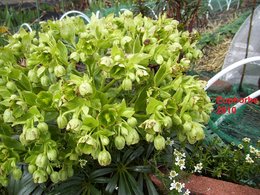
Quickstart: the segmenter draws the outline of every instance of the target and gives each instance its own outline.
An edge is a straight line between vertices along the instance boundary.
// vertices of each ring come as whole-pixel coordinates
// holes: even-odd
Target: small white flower
[[[256,154],[257,149],[256,151],[256,147],[255,149],[254,147],[250,145],[249,147],[250,149],[250,153],[254,154],[255,152]]]
[[[185,184],[184,183],[176,182],[175,187],[175,188],[178,192],[182,192],[182,188],[186,187],[185,186]]]
[[[80,165],[82,169],[86,164],[87,162],[87,160],[83,159],[79,159]]]
[[[186,168],[185,165],[185,159],[181,159],[174,164],[178,166],[179,166],[181,170],[185,169]]]
[[[251,139],[246,137],[242,139],[243,142],[248,143],[252,140]]]
[[[174,142],[175,141],[170,139],[172,138],[168,137],[167,137],[166,141],[166,145],[173,146]]]
[[[238,147],[239,149],[243,149],[243,145],[241,144],[239,144]]]
[[[170,185],[170,189],[169,187],[170,190],[176,189],[176,183],[174,179]]]
[[[259,158],[260,158],[260,151],[258,150],[256,150],[256,157]]]
[[[247,163],[251,164],[254,163],[254,162],[250,156],[251,155],[247,154],[245,159]]]
[[[199,163],[195,165],[194,168],[194,172],[196,172],[201,173],[202,167],[203,169],[202,163]]]
[[[189,189],[187,189],[184,194],[185,195],[189,195],[191,193]]]
[[[178,173],[175,173],[177,172],[172,170],[170,173],[169,178],[170,179],[172,180],[174,177],[178,176]]]
[[[175,148],[174,150],[174,154],[177,158],[178,156],[180,160],[181,159],[183,154],[177,150]]]

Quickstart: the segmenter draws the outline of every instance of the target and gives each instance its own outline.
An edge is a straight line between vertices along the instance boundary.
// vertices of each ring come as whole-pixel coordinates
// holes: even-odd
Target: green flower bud
[[[46,182],[48,178],[47,173],[43,170],[39,170],[41,169],[37,170],[33,173],[33,177],[34,183],[42,183]]]
[[[66,117],[61,115],[57,118],[58,129],[59,128],[60,129],[64,129],[67,125],[68,122]]]
[[[196,132],[197,134],[196,128],[193,127],[191,130],[192,131],[187,132],[187,137],[190,144],[194,144],[197,140],[196,139]]]
[[[163,120],[165,128],[166,127],[167,128],[171,128],[172,126],[172,120],[169,116],[165,116]]]
[[[0,86],[1,86],[5,85],[6,81],[5,83],[4,79],[0,78]]]
[[[184,123],[183,128],[184,132],[189,132],[190,131],[192,127],[192,123],[187,121],[187,122]]]
[[[48,164],[49,162],[47,156],[41,153],[41,154],[38,155],[35,162],[36,166],[43,168],[45,168]]]
[[[109,138],[106,136],[100,135],[100,139],[103,146],[107,146],[109,143]]]
[[[202,128],[197,128],[196,137],[197,142],[198,141],[204,139],[205,137],[205,136],[204,132]]]
[[[98,161],[101,166],[106,166],[110,164],[111,162],[111,156],[109,152],[105,150],[101,150],[103,151],[99,152],[98,157]]]
[[[28,167],[28,171],[31,175],[32,174],[36,171],[36,166],[35,165],[31,165],[31,163]]]
[[[72,59],[76,61],[77,62],[79,62],[80,58],[79,53],[75,52],[72,52],[70,56],[70,59]]]
[[[72,177],[74,175],[74,171],[72,167],[73,166],[69,166],[68,168],[67,166],[67,173],[68,177]]]
[[[49,176],[52,172],[52,169],[50,165],[48,167],[47,165],[46,172]]]
[[[118,150],[122,150],[125,146],[125,141],[124,137],[119,135],[120,136],[116,136],[115,141],[116,142],[114,142],[116,147]]]
[[[1,178],[0,180],[0,184],[5,187],[8,185],[8,179],[4,178]]]
[[[47,155],[48,159],[51,161],[55,161],[57,158],[57,151],[54,149],[50,149],[52,150],[48,150]]]
[[[154,140],[154,135],[150,134],[147,133],[146,136],[146,141],[149,142],[153,142]]]
[[[122,86],[123,90],[128,91],[128,90],[132,90],[132,83],[131,79],[127,78],[125,78],[122,83]]]
[[[74,118],[70,120],[67,125],[66,130],[80,131],[79,130],[81,129],[82,125],[82,121],[76,118]]]
[[[92,86],[87,82],[82,82],[84,83],[81,83],[79,87],[79,91],[80,95],[84,96],[90,94],[94,93],[93,92]]]
[[[47,75],[43,75],[40,80],[41,81],[41,85],[45,87],[49,86],[50,82],[50,80],[48,76]]]
[[[182,121],[180,117],[175,113],[176,114],[174,114],[172,119],[174,124],[178,125],[182,124]]]
[[[3,119],[5,123],[12,122],[16,119],[13,117],[13,110],[12,112],[9,108],[5,110],[3,115]]]
[[[15,180],[18,180],[22,177],[22,173],[21,169],[17,168],[15,168],[12,173],[13,173],[13,176]]]
[[[28,128],[30,129],[26,129],[25,133],[25,137],[26,141],[33,141],[39,138],[39,130],[36,128]]]
[[[33,44],[38,45],[39,44],[39,40],[37,38],[33,38],[32,42],[33,40]]]
[[[206,123],[209,121],[210,117],[206,112],[202,111],[201,116],[202,114],[203,122]]]
[[[159,135],[157,135],[154,139],[154,146],[156,150],[163,150],[165,147],[165,140],[163,136]]]
[[[19,137],[20,142],[24,145],[27,145],[28,143],[25,138],[25,134],[23,133],[21,133]]]
[[[185,113],[183,115],[183,119],[186,121],[190,121],[188,122],[192,121],[192,118],[189,114]]]
[[[173,26],[171,25],[166,25],[164,28],[165,31],[173,31]]]
[[[126,137],[127,135],[128,137],[128,129],[122,126],[121,126],[120,130],[121,134],[122,135]]]
[[[135,126],[136,128],[137,122],[136,118],[132,117],[131,117],[129,118],[128,118],[127,122],[130,126],[134,128]]]
[[[72,161],[77,161],[78,159],[78,155],[75,153],[71,153],[70,157],[68,158]]]
[[[114,58],[115,61],[118,62],[121,60],[121,56],[120,55],[116,55]]]
[[[157,55],[155,60],[157,64],[162,64],[164,61],[163,57],[161,55]]]
[[[132,37],[126,36],[125,36],[121,39],[121,43],[124,47],[124,45],[132,40]]]
[[[28,75],[29,82],[30,81],[34,83],[38,83],[39,81],[39,77],[38,79],[37,72],[34,70],[29,70]]]
[[[65,169],[61,169],[59,172],[59,177],[61,181],[63,181],[67,180],[68,176],[67,171]]]
[[[8,81],[6,84],[7,89],[8,89],[13,92],[14,91],[16,90],[16,86],[14,82],[12,81]]]
[[[108,67],[112,65],[113,62],[111,58],[106,56],[105,56],[101,58],[101,60],[100,64]]]
[[[183,142],[186,138],[185,134],[184,134],[181,132],[180,131],[177,135],[179,140],[181,141],[179,142]]]
[[[48,131],[48,127],[47,123],[43,122],[40,122],[37,126],[37,127],[40,131],[44,132]]]
[[[55,76],[57,77],[61,77],[65,75],[66,74],[66,70],[65,69],[62,65],[57,65],[59,66],[55,66],[54,71]]]
[[[59,173],[55,171],[53,171],[50,176],[51,181],[54,183],[60,182],[59,181]]]
[[[129,129],[128,137],[127,135],[125,138],[127,145],[133,145],[139,142],[140,138],[138,132],[134,129]]]

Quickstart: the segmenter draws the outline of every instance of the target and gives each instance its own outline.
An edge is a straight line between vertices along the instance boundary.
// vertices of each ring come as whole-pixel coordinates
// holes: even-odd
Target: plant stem
[[[116,81],[116,79],[113,79],[112,81],[105,86],[102,90],[102,92],[106,92]]]

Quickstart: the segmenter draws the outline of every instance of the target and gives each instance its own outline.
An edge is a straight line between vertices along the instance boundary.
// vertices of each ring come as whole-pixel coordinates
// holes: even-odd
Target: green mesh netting
[[[218,106],[224,107],[228,108],[234,106],[236,104],[214,104],[214,110],[211,115],[209,123],[206,129],[215,133],[225,142],[228,143],[234,142],[235,144],[239,144],[244,137],[247,137],[251,139],[251,142],[254,146],[260,138],[260,104],[249,103],[244,105],[238,109],[237,109],[235,114],[231,114],[227,115],[221,123],[217,125],[215,123],[222,115],[217,113]],[[213,102],[216,103],[216,97],[220,96],[224,98],[241,98],[245,97],[258,90],[257,86],[250,85],[244,84],[243,87],[243,92],[241,93],[238,92],[238,85],[233,85],[231,90],[228,92],[220,92],[222,93],[213,92],[209,90],[208,94]],[[214,73],[202,72],[198,74],[203,77],[210,77],[214,76]],[[189,74],[195,75],[193,74],[197,74],[193,72]]]

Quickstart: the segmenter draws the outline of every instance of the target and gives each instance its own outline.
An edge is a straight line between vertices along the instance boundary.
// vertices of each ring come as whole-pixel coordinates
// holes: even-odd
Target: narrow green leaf
[[[92,179],[102,176],[107,175],[105,174],[111,173],[116,170],[113,168],[101,168],[103,169],[98,169],[90,173],[89,178]]]
[[[142,189],[141,189],[139,185],[134,178],[129,172],[126,172],[125,177],[125,179],[129,181],[129,185],[130,187],[133,191],[135,195],[143,195]]]
[[[142,165],[138,166],[136,166],[128,167],[127,169],[132,171],[144,173],[150,173],[152,171],[151,166],[147,165],[148,166]]]
[[[159,195],[159,194],[156,189],[154,185],[150,179],[149,179],[147,175],[145,175],[145,179],[148,192],[149,195]]]
[[[119,174],[117,173],[115,174],[114,174],[110,181],[107,185],[105,191],[109,193],[110,194],[112,194],[115,189],[117,186],[118,181],[119,177]]]
[[[135,151],[131,153],[131,154],[127,160],[126,166],[127,165],[133,161],[133,160],[137,158],[142,154],[143,154],[144,150],[145,149],[141,146],[139,147],[135,150],[133,150]]]

